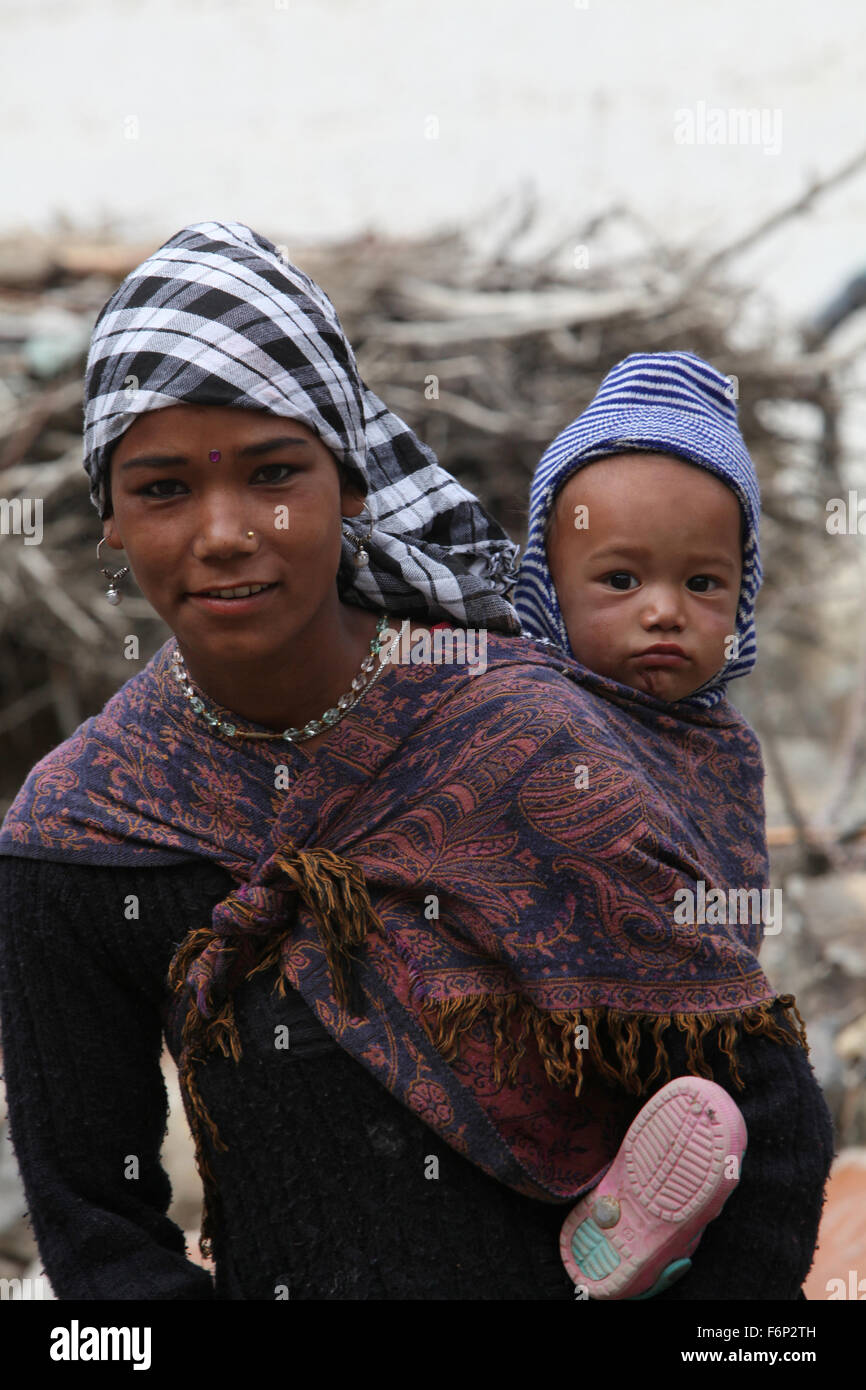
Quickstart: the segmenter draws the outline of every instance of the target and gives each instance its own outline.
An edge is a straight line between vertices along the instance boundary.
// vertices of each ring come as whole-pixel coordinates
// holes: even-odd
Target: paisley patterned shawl
[[[806,1045],[800,1019],[781,1029],[769,1014],[774,993],[758,964],[761,924],[677,924],[673,913],[678,888],[762,889],[767,883],[760,751],[753,732],[726,700],[711,710],[662,702],[595,674],[537,642],[489,633],[484,673],[458,664],[394,664],[312,753],[276,742],[242,742],[231,749],[192,713],[170,670],[171,640],[69,739],[36,764],[2,824],[0,854],[107,865],[161,865],[205,857],[227,868],[238,884],[205,924],[191,923],[169,973],[178,1010],[185,1011],[181,1075],[206,1193],[211,1176],[202,1135],[222,1145],[196,1087],[195,1068],[209,1048],[241,1055],[231,1000],[236,985],[259,969],[295,986],[336,1041],[455,1149],[515,1190],[548,1201],[575,1199],[610,1161],[641,1096],[667,1078],[666,1031],[685,1031],[692,1071],[708,1075],[701,1040],[712,1034],[735,1068],[740,1029]]]

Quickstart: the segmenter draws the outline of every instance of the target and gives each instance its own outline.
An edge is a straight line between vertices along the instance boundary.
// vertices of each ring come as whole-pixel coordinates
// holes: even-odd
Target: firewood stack
[[[490,227],[397,241],[367,235],[329,246],[291,246],[267,229],[282,254],[321,282],[337,307],[366,382],[430,444],[447,468],[479,495],[515,539],[522,542],[530,477],[546,444],[588,404],[608,368],[630,352],[684,349],[699,353],[732,379],[744,434],[758,466],[765,504],[762,542],[766,579],[759,606],[760,675],[740,683],[735,696],[763,738],[784,740],[807,729],[835,759],[833,846],[852,831],[848,793],[859,757],[866,674],[866,626],[860,620],[862,584],[857,536],[830,536],[825,526],[827,499],[848,496],[848,462],[843,451],[843,424],[865,336],[841,350],[806,326],[786,324],[736,272],[739,258],[855,168],[856,161],[732,245],[711,255],[666,244],[624,209],[613,209],[553,247],[527,252],[535,221],[531,205]],[[144,662],[168,634],[127,575],[121,607],[107,605],[95,550],[101,531],[81,464],[83,366],[94,318],[118,281],[153,249],[67,235],[48,240],[23,235],[0,244],[0,498],[6,499],[0,535],[0,755],[6,779],[0,786],[0,813],[34,760],[69,733],[140,666],[123,656],[125,634],[136,632]],[[811,812],[782,770],[776,831],[812,870],[826,865],[826,834],[809,825]],[[42,498],[43,537],[38,545],[11,531],[16,502]]]

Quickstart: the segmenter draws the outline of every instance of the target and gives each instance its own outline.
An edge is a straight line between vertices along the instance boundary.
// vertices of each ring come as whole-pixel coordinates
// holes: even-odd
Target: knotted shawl
[[[2,824],[0,853],[100,865],[163,865],[203,857],[226,867],[237,883],[207,923],[190,923],[169,975],[184,1022],[180,1074],[208,1202],[214,1189],[206,1142],[222,1143],[197,1089],[196,1074],[212,1048],[240,1056],[231,995],[241,980],[268,970],[277,989],[292,984],[336,1041],[455,1150],[526,1196],[557,1202],[578,1197],[609,1163],[641,1096],[668,1076],[665,1038],[673,1028],[686,1033],[690,1070],[708,1076],[703,1043],[712,1034],[736,1071],[736,1045],[742,1029],[805,1045],[800,1017],[782,1027],[770,1016],[774,993],[758,963],[761,923],[678,924],[674,908],[679,888],[761,889],[767,882],[760,753],[755,736],[733,708],[670,705],[595,674],[536,642],[490,634],[485,672],[431,660],[393,664],[312,753],[280,743],[228,742],[194,714],[170,670],[170,641],[72,736],[35,766]],[[209,1249],[211,1218],[206,1213],[202,1248]]]

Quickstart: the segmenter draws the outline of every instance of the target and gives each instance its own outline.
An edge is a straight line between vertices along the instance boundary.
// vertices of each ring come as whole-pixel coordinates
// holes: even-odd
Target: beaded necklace
[[[359,674],[353,679],[350,691],[340,697],[334,706],[326,710],[320,718],[308,721],[302,728],[290,727],[280,732],[262,732],[240,729],[233,723],[225,721],[207,707],[196,691],[186,670],[179,648],[174,648],[171,670],[193,708],[215,731],[231,737],[241,737],[257,739],[277,739],[293,743],[304,741],[333,726],[349,712],[365,692],[371,688],[380,677],[387,663],[380,657],[379,670],[371,677],[369,673],[381,648],[383,635],[389,624],[388,613],[383,613],[379,620],[369,653],[362,663]]]

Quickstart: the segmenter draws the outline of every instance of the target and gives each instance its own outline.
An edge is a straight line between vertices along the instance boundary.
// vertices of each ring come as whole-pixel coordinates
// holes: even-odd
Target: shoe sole
[[[717,1216],[739,1180],[740,1161],[746,1148],[747,1132],[741,1112],[727,1092],[714,1082],[688,1075],[664,1085],[641,1110],[630,1127],[610,1169],[595,1189],[580,1201],[566,1219],[560,1235],[560,1254],[570,1276],[592,1299],[632,1298],[650,1289],[671,1260],[692,1253],[706,1224]],[[737,1176],[730,1176],[731,1159],[735,1157]],[[616,1199],[600,1205],[600,1198]]]

